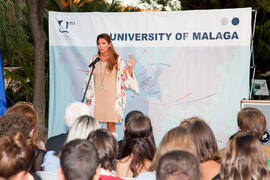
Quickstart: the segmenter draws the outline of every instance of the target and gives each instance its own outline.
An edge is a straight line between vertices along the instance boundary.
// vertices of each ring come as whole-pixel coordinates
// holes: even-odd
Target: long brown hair
[[[95,146],[98,152],[100,161],[101,167],[107,170],[115,170],[115,160],[117,156],[118,150],[118,145],[117,141],[113,135],[109,130],[105,129],[98,129],[94,131],[93,131],[88,135],[87,139],[91,141]]]
[[[148,169],[151,171],[156,171],[159,161],[162,156],[168,152],[175,150],[182,150],[187,151],[191,153],[196,156],[196,148],[194,143],[192,139],[185,129],[181,127],[176,127],[167,132],[165,136],[163,138],[157,150],[153,159],[151,167]]]
[[[213,160],[215,161],[219,160],[218,155],[218,148],[215,137],[210,127],[201,119],[197,117],[198,118],[197,120],[193,120],[186,128],[188,132],[191,136],[195,144],[197,153],[197,156],[201,163],[209,160]]]
[[[111,47],[109,49],[109,57],[107,61],[107,66],[106,68],[111,72],[114,68],[118,69],[118,61],[117,63],[118,57],[119,56],[116,52],[113,46],[111,39],[109,35],[105,33],[103,33],[99,35],[98,34],[96,42],[98,45],[98,41],[99,39],[103,39],[106,40],[110,45],[111,43]],[[98,50],[98,55],[100,56],[101,54]]]
[[[262,146],[260,142],[257,138],[252,135],[245,132],[240,132],[230,140],[225,149],[225,155],[222,160],[220,173],[221,179],[232,180],[236,179],[243,180],[241,179],[263,180],[270,179],[266,156]]]
[[[133,177],[136,177],[140,171],[144,168],[144,165],[145,159],[152,161],[153,158],[155,153],[156,148],[152,130],[152,126],[149,118],[142,114],[137,114],[139,115],[130,117],[128,123],[126,124],[126,128],[124,137],[123,142],[122,149],[123,155],[122,153],[122,158],[132,155],[133,157],[129,167],[133,174]]]

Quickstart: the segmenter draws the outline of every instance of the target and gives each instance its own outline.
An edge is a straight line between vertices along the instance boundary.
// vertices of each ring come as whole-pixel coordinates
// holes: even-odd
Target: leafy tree
[[[92,1],[86,0],[79,0],[75,1],[67,0],[48,0],[46,6],[48,11],[49,10],[55,11],[74,12],[95,12],[93,11],[102,12],[114,12],[133,11],[139,11],[140,9],[135,7],[131,7],[129,6],[125,7],[121,6],[121,5],[120,1],[116,0],[113,0],[112,3],[109,3],[105,1],[101,0],[90,0]]]
[[[181,10],[181,1],[179,0],[139,0],[140,3],[144,6],[145,6],[145,8],[157,10],[164,11],[174,11]]]
[[[19,101],[25,100],[26,101],[32,101],[32,83],[33,72],[32,68],[33,64],[32,58],[33,46],[29,41],[30,37],[30,34],[26,26],[27,21],[25,17],[25,4],[18,2],[14,0],[0,0],[0,45],[2,56],[2,61],[4,69],[4,76],[9,82],[6,88],[7,101],[8,107]]]

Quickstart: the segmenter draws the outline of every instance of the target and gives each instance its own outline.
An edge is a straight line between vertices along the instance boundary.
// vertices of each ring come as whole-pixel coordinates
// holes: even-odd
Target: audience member
[[[34,178],[29,172],[32,166],[34,157],[34,153],[32,147],[31,142],[27,142],[20,133],[17,133],[14,137],[6,136],[1,136],[0,141],[0,180],[33,180]]]
[[[245,132],[240,132],[232,138],[227,145],[225,150],[225,154],[222,160],[220,174],[221,180],[232,180],[241,179],[245,180],[249,179],[256,180],[270,180],[270,174],[269,169],[267,164],[267,160],[261,144],[257,137],[254,136]]]
[[[41,141],[40,140],[38,135],[37,118],[38,120],[37,114],[32,104],[28,102],[19,102],[12,106],[13,107],[8,108],[6,114],[14,113],[14,112],[19,114],[25,117],[29,122],[30,126],[30,130],[29,137],[31,139],[33,146],[34,144],[35,161],[34,166],[31,171],[32,172],[40,171],[42,162],[45,152],[44,148],[44,143]]]
[[[154,157],[152,163],[151,167],[150,167],[148,172],[144,172],[140,174],[140,175],[136,177],[136,180],[155,180],[156,178],[156,170],[158,166],[161,157],[165,154],[171,151],[177,150],[181,150],[189,152],[196,156],[196,148],[194,143],[192,139],[185,129],[181,127],[176,127],[167,132],[160,143],[158,148],[157,149]]]
[[[37,114],[34,108],[32,103],[28,102],[19,102],[17,103],[11,107],[7,109],[6,114],[8,114],[14,112],[15,112],[22,115],[29,121],[30,125],[31,132],[30,132],[29,136],[31,137],[32,143],[33,144],[40,149],[44,149],[44,146],[39,138],[38,134],[38,130],[37,123],[38,119]]]
[[[149,118],[141,114],[129,118],[127,125],[126,123],[126,128],[123,141],[122,154],[123,158],[119,160],[116,164],[116,172],[117,176],[122,177],[136,177],[140,173],[147,170],[151,164],[156,148],[152,130],[152,126]]]
[[[204,121],[199,118],[196,119],[198,120],[193,120],[186,128],[188,132],[191,136],[195,144],[196,148],[197,156],[200,161],[201,170],[202,174],[202,179],[205,180],[218,179],[219,177],[220,164],[217,162],[219,158],[218,157],[218,148],[215,137],[211,129]]]
[[[31,132],[33,132],[30,125],[29,121],[22,115],[15,112],[13,112],[9,111],[8,113],[0,117],[0,137],[4,136],[8,136],[13,137],[17,134],[20,133],[22,137],[25,140],[30,140],[31,142],[33,141],[30,136]],[[43,156],[45,152],[44,151],[39,149],[34,145],[31,143],[35,155],[33,161],[34,161],[33,166],[31,169],[31,173],[33,173],[41,169],[41,165]]]
[[[239,129],[243,132],[247,132],[253,135],[259,140],[261,139],[265,131],[266,125],[266,120],[264,114],[259,110],[255,108],[249,107],[247,108],[243,108],[238,114],[237,120]],[[263,148],[267,158],[270,158],[270,146],[263,145]]]
[[[97,129],[101,128],[101,127],[97,120],[94,120],[96,119],[92,117],[87,115],[83,115],[78,118],[75,121],[72,125],[69,131],[67,136],[66,143],[72,140],[77,139],[85,139],[88,137],[89,133]]]
[[[25,140],[29,138],[29,135],[31,131],[30,125],[28,120],[23,116],[17,113],[13,112],[13,113],[6,114],[0,117],[0,137],[3,136],[7,136],[14,137],[17,133],[21,133],[21,134]]]
[[[126,129],[126,127],[130,119],[134,119],[133,118],[144,114],[142,112],[137,110],[134,110],[130,112],[126,115],[125,120],[125,125],[123,127],[123,131],[127,130]],[[120,140],[118,143],[118,148],[119,146],[118,151],[119,151],[117,159],[121,159],[122,157],[122,144],[123,140]]]
[[[261,111],[255,108],[249,107],[245,108],[243,108],[238,114],[237,118],[238,128],[239,126],[239,131],[249,133],[253,135],[259,140],[261,139],[265,131],[266,125],[266,121],[265,117]],[[270,146],[262,145],[266,156],[269,160],[270,156]],[[224,148],[220,150],[219,151],[219,156],[221,159],[224,155],[225,148],[224,150]],[[234,136],[233,134],[231,138]]]
[[[67,143],[75,139],[86,139],[90,132],[100,128],[100,124],[92,117],[87,115],[83,115],[76,119],[70,128],[66,139],[66,143]],[[45,171],[53,173],[57,173],[57,167],[60,166],[60,162],[58,157],[56,156],[54,151],[48,151],[45,156],[44,159],[42,166],[42,168],[43,166]]]
[[[81,139],[78,139],[68,142],[62,149],[60,157],[61,167],[58,168],[58,176],[59,180],[98,180],[99,178],[99,173],[100,169],[98,167],[100,163],[100,162],[97,151],[95,147],[90,141]]]
[[[187,128],[191,122],[192,122],[199,119],[201,118],[195,116],[190,118],[184,119],[182,122],[181,120],[180,127]]]
[[[197,158],[192,154],[186,151],[172,151],[168,153],[167,153],[161,157],[157,170],[157,180],[200,180],[200,164]]]
[[[66,123],[67,127],[68,130],[69,130],[74,121],[79,117],[83,115],[90,115],[90,108],[86,104],[79,102],[73,102],[66,108],[65,113],[64,119]],[[60,150],[60,149],[66,141],[68,131],[67,132],[53,137],[51,137],[47,140],[46,147],[47,150],[50,151],[52,150],[56,152],[56,151]]]
[[[94,144],[97,150],[99,156],[100,162],[101,171],[100,174],[103,175],[112,176],[116,176],[115,169],[115,161],[117,156],[118,150],[118,145],[117,141],[114,136],[109,130],[105,129],[98,129],[96,130],[91,132],[87,138],[87,139]]]

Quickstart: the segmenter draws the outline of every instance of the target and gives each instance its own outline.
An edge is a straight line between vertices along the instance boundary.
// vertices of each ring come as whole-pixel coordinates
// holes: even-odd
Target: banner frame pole
[[[253,69],[252,77],[251,82],[250,90],[249,95],[249,99],[253,98],[252,97],[253,83],[253,82],[255,78],[256,67],[254,55],[254,45],[253,45],[255,33],[256,25],[257,14],[257,10],[253,9],[252,12],[253,14],[254,12],[253,26],[251,40],[251,45],[250,49],[251,53],[252,66],[249,68]]]

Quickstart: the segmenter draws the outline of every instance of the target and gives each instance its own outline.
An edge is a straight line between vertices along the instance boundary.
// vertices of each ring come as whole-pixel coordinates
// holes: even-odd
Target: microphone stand
[[[92,66],[90,75],[88,80],[87,85],[85,89],[83,97],[81,102],[83,102],[85,98],[86,93],[88,89],[91,78],[93,74],[93,72],[95,68],[95,64],[92,65]]]

